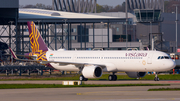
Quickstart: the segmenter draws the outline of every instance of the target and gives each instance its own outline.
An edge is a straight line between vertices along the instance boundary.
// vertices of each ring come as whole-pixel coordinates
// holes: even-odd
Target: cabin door
[[[149,53],[148,55],[147,64],[152,64],[152,59],[153,53]]]
[[[100,55],[102,56],[100,58],[102,63],[104,60],[104,55]]]
[[[77,62],[77,54],[75,54],[73,58],[73,62]]]

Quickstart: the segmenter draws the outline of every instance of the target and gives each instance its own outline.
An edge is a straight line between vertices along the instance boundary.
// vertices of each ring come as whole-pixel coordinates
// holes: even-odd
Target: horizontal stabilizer
[[[36,56],[23,55],[17,54],[16,55],[16,56],[25,57],[32,58],[36,58]],[[3,54],[3,56],[10,56],[12,54]]]

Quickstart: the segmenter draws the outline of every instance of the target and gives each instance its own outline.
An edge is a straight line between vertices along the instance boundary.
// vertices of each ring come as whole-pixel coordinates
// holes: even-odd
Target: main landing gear
[[[80,75],[79,80],[82,81],[88,81],[88,78],[86,78],[82,75]]]
[[[155,76],[154,81],[159,81],[159,76],[158,78],[157,72],[155,72]]]
[[[117,75],[116,77],[115,72],[113,72],[113,75],[109,75],[108,79],[110,80],[108,81],[116,81],[117,79]]]

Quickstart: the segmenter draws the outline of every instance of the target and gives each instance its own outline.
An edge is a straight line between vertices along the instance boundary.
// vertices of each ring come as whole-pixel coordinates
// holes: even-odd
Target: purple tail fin
[[[29,31],[29,35],[31,46],[32,52],[39,52],[48,51],[48,48],[42,38],[40,34],[33,21],[29,21],[28,23],[27,21]]]

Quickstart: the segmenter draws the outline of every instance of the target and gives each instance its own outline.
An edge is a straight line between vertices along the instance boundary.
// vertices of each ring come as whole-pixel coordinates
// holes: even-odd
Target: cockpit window
[[[165,59],[171,59],[167,56],[164,56]]]
[[[159,56],[158,59],[172,59],[168,56]]]
[[[161,56],[161,59],[164,59],[164,56]]]

